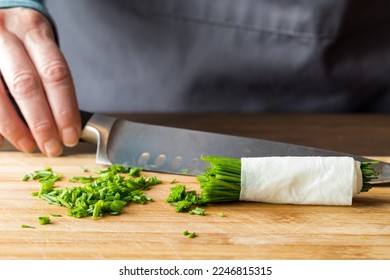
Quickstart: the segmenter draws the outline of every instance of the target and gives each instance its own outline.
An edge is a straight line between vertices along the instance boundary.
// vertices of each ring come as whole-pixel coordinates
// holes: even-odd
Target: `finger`
[[[5,81],[11,93],[24,116],[33,136],[42,152],[49,156],[59,156],[62,152],[62,145],[47,101],[38,75],[20,40],[11,34],[3,32],[0,42],[0,68]]]
[[[39,26],[39,28],[31,28],[23,37],[23,41],[26,49],[39,75],[55,121],[63,143],[67,146],[75,146],[78,142],[81,129],[81,124],[80,117],[73,81],[70,70],[63,55],[56,44],[50,32],[46,29],[48,25],[45,25],[45,27]]]
[[[29,130],[25,124],[21,121],[12,104],[5,90],[4,86],[2,82],[0,82],[0,142],[3,143],[3,139],[2,135],[14,146],[20,151],[29,152],[33,152],[36,148],[35,142]]]

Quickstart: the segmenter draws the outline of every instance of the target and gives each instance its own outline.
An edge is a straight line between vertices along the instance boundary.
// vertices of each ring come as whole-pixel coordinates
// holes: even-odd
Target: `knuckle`
[[[69,76],[69,73],[67,67],[64,62],[60,61],[53,61],[49,63],[42,67],[41,71],[42,79],[47,82],[52,83],[59,83],[63,82],[67,80]]]
[[[59,110],[58,115],[61,118],[66,120],[71,119],[74,117],[74,113],[67,109],[62,108],[62,109]]]
[[[39,89],[39,85],[40,85],[38,77],[33,73],[29,71],[25,71],[23,72],[19,72],[14,75],[12,80],[13,88],[15,95],[16,98],[26,98],[32,95]]]
[[[65,127],[74,125],[75,120],[77,120],[76,112],[74,112],[69,109],[61,108],[61,109],[54,113],[56,117],[55,119],[60,127]]]
[[[30,9],[22,9],[21,14],[23,19],[25,23],[27,23],[30,28],[38,28],[45,22],[45,18],[42,15],[42,14],[34,10]]]
[[[38,42],[42,41],[42,38],[50,38],[54,39],[54,36],[52,27],[48,20],[39,12],[33,9],[25,8],[21,8],[17,15],[20,23],[19,26],[21,26],[20,31],[21,36],[25,42],[26,41],[30,40],[34,42]]]
[[[2,122],[0,129],[1,134],[5,136],[6,137],[11,137],[15,135],[17,135],[20,130],[16,124],[12,122]]]
[[[35,133],[42,134],[47,134],[53,131],[54,131],[54,129],[51,123],[47,120],[43,120],[38,122],[37,122],[31,125],[31,130],[35,132]]]

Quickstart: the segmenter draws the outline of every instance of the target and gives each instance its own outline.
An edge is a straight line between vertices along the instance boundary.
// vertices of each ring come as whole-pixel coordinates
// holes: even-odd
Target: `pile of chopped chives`
[[[105,214],[118,215],[127,203],[132,202],[140,204],[144,204],[153,200],[142,191],[148,189],[152,186],[163,183],[154,176],[151,177],[139,176],[141,169],[137,167],[133,168],[128,168],[118,165],[113,165],[104,170],[96,171],[97,177],[88,176],[73,177],[68,181],[81,183],[83,185],[69,188],[59,188],[55,187],[55,183],[61,179],[62,175],[55,173],[50,167],[25,175],[23,179],[25,181],[31,179],[40,181],[40,190],[32,194],[52,204],[67,207],[69,210],[67,215],[79,218],[90,216],[94,219],[100,218]]]

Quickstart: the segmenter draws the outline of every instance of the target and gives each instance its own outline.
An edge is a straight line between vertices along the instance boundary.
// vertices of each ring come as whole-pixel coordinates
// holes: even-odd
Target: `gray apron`
[[[48,0],[46,5],[57,23],[61,47],[71,67],[81,109],[102,112],[316,112],[390,112],[390,1],[384,0],[188,0],[80,0],[76,1]]]

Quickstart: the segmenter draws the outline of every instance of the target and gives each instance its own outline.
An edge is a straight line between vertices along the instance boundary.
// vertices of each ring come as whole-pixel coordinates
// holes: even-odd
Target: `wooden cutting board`
[[[355,199],[353,205],[345,207],[320,206],[277,205],[258,203],[234,203],[212,204],[206,206],[206,216],[190,215],[186,213],[176,213],[172,206],[164,202],[169,192],[171,180],[176,179],[178,184],[184,184],[190,189],[198,189],[199,185],[194,177],[151,173],[144,173],[149,176],[155,175],[164,182],[147,192],[155,201],[145,205],[128,204],[120,216],[107,216],[97,221],[88,217],[80,219],[67,216],[67,209],[52,205],[31,195],[32,191],[37,191],[39,187],[38,183],[33,181],[23,182],[22,177],[27,173],[49,166],[66,177],[58,186],[71,186],[65,179],[75,176],[85,175],[79,167],[83,166],[90,170],[104,168],[95,164],[95,158],[92,153],[82,154],[72,154],[58,158],[47,158],[39,154],[28,155],[17,152],[0,152],[0,259],[390,259],[390,187],[377,187]],[[63,217],[52,217],[52,224],[43,226],[38,224],[38,216],[47,216],[54,213]],[[190,239],[182,234],[186,230],[199,234],[196,238]],[[33,225],[35,229],[20,228],[22,224]],[[220,212],[224,213],[226,217],[219,217]]]

